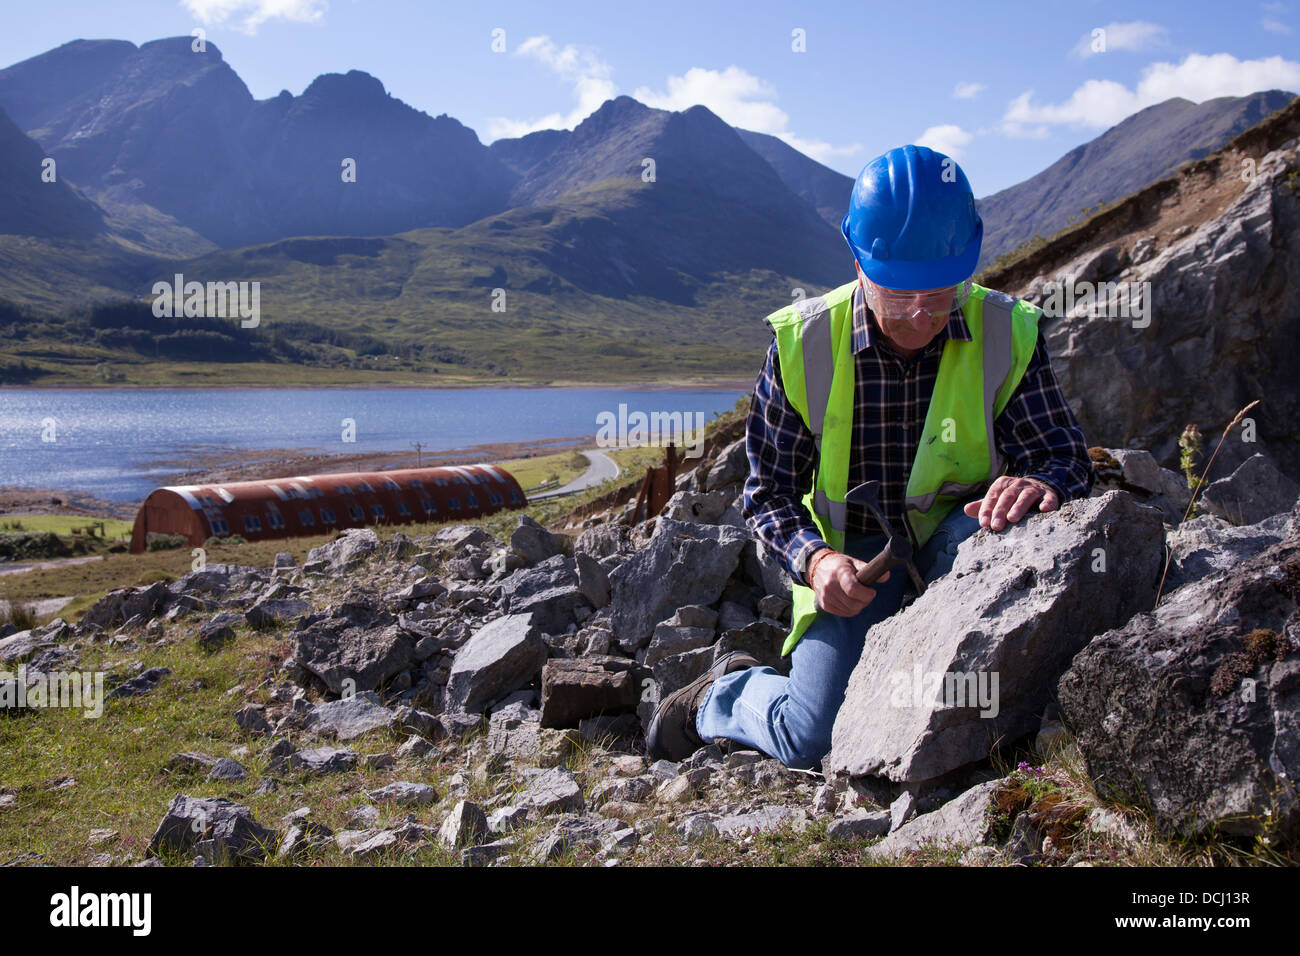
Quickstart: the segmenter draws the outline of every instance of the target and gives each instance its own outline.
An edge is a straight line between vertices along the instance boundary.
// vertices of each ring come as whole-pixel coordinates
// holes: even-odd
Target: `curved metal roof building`
[[[527,504],[521,487],[510,473],[495,465],[473,465],[317,475],[205,485],[171,486],[156,489],[147,496],[136,515],[130,552],[143,553],[151,536],[183,534],[190,546],[200,546],[211,536],[239,535],[249,540],[318,535],[349,527],[470,519]]]

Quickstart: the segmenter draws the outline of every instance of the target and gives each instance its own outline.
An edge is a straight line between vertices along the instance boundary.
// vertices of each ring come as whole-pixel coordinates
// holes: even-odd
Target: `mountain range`
[[[343,340],[358,336],[403,361],[402,374],[446,370],[537,379],[750,375],[767,334],[759,318],[796,294],[837,286],[853,273],[838,227],[852,181],[769,135],[731,127],[702,105],[678,112],[652,109],[625,95],[607,101],[573,130],[548,130],[484,145],[472,130],[446,114],[432,117],[389,95],[379,80],[359,71],[321,75],[301,93],[256,100],[213,43],[196,52],[188,36],[143,43],[79,39],[0,71],[0,296],[17,306],[60,312],[101,300],[147,298],[154,282],[178,272],[208,281],[260,281],[265,319],[287,335],[310,327],[317,360],[356,364],[359,352]],[[985,262],[1036,234],[1047,236],[1083,205],[1111,201],[1217,146],[1291,98],[1277,91],[1199,104],[1174,99],[1136,114],[1026,182],[979,201],[986,224]],[[149,355],[121,354],[67,326],[70,347],[130,366],[147,366]],[[46,343],[25,354],[56,381],[69,356]],[[24,349],[0,342],[4,352],[25,362]],[[39,177],[50,160],[58,174],[53,183]],[[220,348],[193,361],[222,362]]]

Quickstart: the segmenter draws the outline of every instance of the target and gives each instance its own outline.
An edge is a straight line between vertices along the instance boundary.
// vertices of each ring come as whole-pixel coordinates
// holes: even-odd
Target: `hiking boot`
[[[760,665],[756,659],[742,651],[734,651],[726,654],[714,663],[702,676],[664,698],[656,707],[647,734],[647,749],[651,758],[680,761],[705,745],[695,729],[698,708],[708,690],[716,679],[728,673]]]

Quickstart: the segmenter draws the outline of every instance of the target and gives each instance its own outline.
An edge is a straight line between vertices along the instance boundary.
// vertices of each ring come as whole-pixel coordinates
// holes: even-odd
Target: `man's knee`
[[[791,769],[810,770],[817,768],[831,748],[834,713],[827,715],[815,715],[811,722],[798,727],[785,727],[785,752],[779,756],[783,764]]]

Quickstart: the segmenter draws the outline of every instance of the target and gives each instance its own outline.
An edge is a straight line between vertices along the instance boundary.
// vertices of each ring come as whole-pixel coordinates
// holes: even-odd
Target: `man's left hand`
[[[978,514],[981,527],[1001,531],[1009,524],[1014,524],[1027,514],[1037,502],[1039,512],[1048,512],[1056,509],[1060,504],[1058,494],[1045,483],[1032,478],[1000,476],[992,483],[983,500],[970,502],[964,506],[965,515],[974,517]]]

